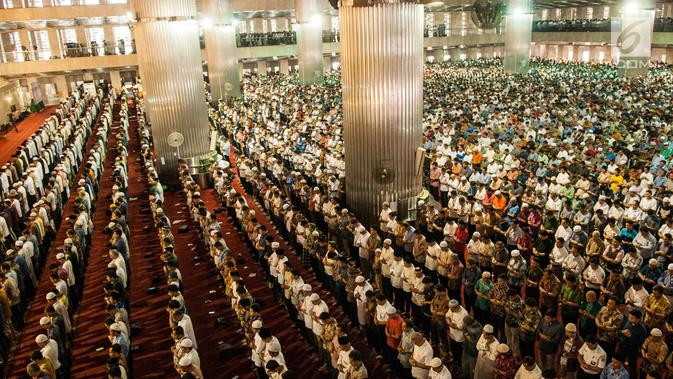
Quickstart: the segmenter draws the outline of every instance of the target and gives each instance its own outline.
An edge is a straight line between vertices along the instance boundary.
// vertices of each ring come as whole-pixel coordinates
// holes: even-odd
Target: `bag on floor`
[[[247,352],[247,348],[240,346],[236,346],[228,344],[223,342],[219,344],[219,356],[221,360],[225,360],[230,359],[235,356],[243,354]]]

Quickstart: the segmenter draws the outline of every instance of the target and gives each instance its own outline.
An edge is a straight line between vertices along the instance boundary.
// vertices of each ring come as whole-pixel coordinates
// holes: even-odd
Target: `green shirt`
[[[579,308],[594,316],[596,316],[600,310],[604,306],[598,300],[591,304],[584,300]],[[585,316],[581,316],[579,322],[580,328],[585,329],[591,325],[595,325],[595,321]]]
[[[483,295],[488,296],[489,293],[494,284],[490,279],[485,282],[480,278],[475,285],[475,291]],[[490,306],[490,303],[488,299],[484,299],[480,297],[476,297],[475,306],[481,310],[489,310]]]
[[[582,303],[584,296],[583,291],[577,286],[571,287],[564,284],[561,290],[561,300],[573,302],[579,305]],[[573,307],[569,305],[562,304],[562,313],[578,313],[580,308]]]

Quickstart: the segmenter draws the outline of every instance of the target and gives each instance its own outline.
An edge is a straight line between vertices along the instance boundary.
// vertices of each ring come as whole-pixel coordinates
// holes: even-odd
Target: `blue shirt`
[[[613,369],[612,363],[608,363],[603,370],[600,376],[600,379],[629,379],[629,375],[627,370],[623,367],[617,370]]]
[[[113,343],[115,344],[119,344],[121,347],[122,353],[126,359],[128,357],[130,345],[130,342],[128,338],[124,333],[121,333],[117,336],[116,336]]]

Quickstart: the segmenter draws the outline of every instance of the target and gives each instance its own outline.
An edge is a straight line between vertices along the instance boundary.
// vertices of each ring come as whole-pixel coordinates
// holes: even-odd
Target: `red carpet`
[[[58,248],[63,246],[63,242],[66,237],[67,225],[63,223],[57,233],[51,249],[48,253],[44,268],[41,276],[38,280],[38,286],[35,297],[26,311],[25,318],[25,327],[23,333],[19,338],[19,342],[9,363],[10,367],[10,378],[29,378],[25,370],[29,361],[30,354],[37,349],[34,339],[36,335],[42,333],[42,329],[39,324],[39,320],[42,316],[46,301],[45,296],[53,287],[49,279],[49,272],[48,267],[52,264],[56,263],[55,255]],[[72,213],[77,186],[77,180],[74,180],[71,189],[71,195],[66,204],[64,204],[63,211],[64,218]],[[86,153],[84,160],[85,162],[88,156],[88,151],[94,146],[96,130],[94,129],[87,143]],[[79,172],[76,177],[79,178],[85,165],[82,164]],[[100,124],[100,117],[96,123],[96,129]],[[73,326],[77,325],[77,320],[74,320]]]
[[[2,133],[0,133],[0,164],[7,162],[16,151],[19,146],[30,137],[57,108],[57,106],[47,106],[40,112],[29,116],[24,120],[18,123],[18,132],[15,131],[13,127]]]
[[[106,316],[102,284],[105,280],[105,272],[107,268],[109,235],[104,233],[104,229],[109,221],[109,217],[106,213],[111,200],[113,180],[111,176],[112,166],[116,156],[116,151],[108,150],[103,166],[105,169],[100,180],[94,217],[94,228],[91,240],[91,247],[79,311],[76,315],[76,324],[77,329],[72,353],[73,357],[73,365],[71,372],[73,378],[102,378],[107,371],[105,367],[105,360],[107,356],[107,351],[97,352],[96,349],[101,347],[106,348],[110,345],[107,336],[108,332],[104,322]],[[113,109],[113,117],[112,128],[119,126],[119,116],[120,104],[116,103]],[[115,140],[114,133],[112,129],[108,134],[108,147],[114,146]]]

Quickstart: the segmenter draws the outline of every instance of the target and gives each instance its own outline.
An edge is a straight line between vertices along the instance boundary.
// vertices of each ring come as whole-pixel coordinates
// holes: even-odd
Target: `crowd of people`
[[[109,199],[100,199],[99,204],[107,206],[106,214],[110,219],[103,231],[96,231],[109,236],[107,255],[109,259],[105,273],[105,280],[102,285],[104,294],[105,306],[105,324],[107,328],[109,345],[106,351],[107,356],[106,363],[109,379],[126,379],[132,376],[130,372],[131,366],[131,343],[130,339],[132,327],[129,311],[130,303],[129,299],[130,287],[130,268],[129,230],[127,222],[127,210],[128,168],[129,110],[126,96],[124,93],[120,99],[119,125],[112,128],[114,134],[101,140],[101,149],[99,153],[101,162],[100,170],[103,175],[107,154],[115,154],[110,173],[105,173],[112,178],[111,194]]]
[[[3,261],[0,273],[0,303],[2,307],[1,318],[0,349],[3,360],[7,360],[24,327],[24,312],[36,293],[40,274],[48,275],[52,288],[47,294],[43,316],[39,319],[40,333],[33,338],[36,345],[26,370],[32,377],[68,378],[71,361],[70,348],[75,331],[72,325],[72,314],[77,309],[82,290],[83,277],[87,261],[91,221],[90,199],[95,196],[100,175],[100,152],[106,148],[100,141],[106,135],[111,123],[111,100],[114,95],[100,89],[95,96],[85,93],[81,87],[58,107],[42,126],[21,145],[10,161],[2,166],[0,176],[3,204],[0,216],[0,252]],[[66,228],[65,240],[56,242],[58,228]],[[63,215],[67,201],[74,201],[72,213]],[[95,140],[94,147],[86,153],[87,142],[92,135]],[[71,200],[71,183],[77,183],[75,197]],[[47,256],[54,253],[55,260]]]
[[[312,267],[391,368],[410,366],[412,377],[432,377],[431,360],[436,354],[456,376],[509,378],[514,377],[662,377],[667,370],[673,373],[673,358],[669,353],[673,263],[670,209],[673,186],[670,171],[673,75],[668,67],[652,67],[648,78],[624,79],[613,66],[535,61],[528,76],[504,75],[498,62],[481,60],[428,66],[426,74],[424,146],[428,152],[424,182],[435,200],[418,201],[415,217],[404,219],[383,203],[379,223],[364,226],[347,208],[340,104],[338,79],[329,78],[324,86],[301,87],[291,77],[247,77],[244,100],[212,110],[211,117],[240,153],[237,160],[238,173],[247,191],[259,197],[280,230],[284,230],[307,266]],[[277,270],[283,254],[269,246],[260,255],[260,264],[268,266],[270,282],[285,290],[285,267],[282,280]],[[239,202],[227,184],[228,169],[214,168],[215,187],[221,195]],[[415,344],[407,330],[424,335],[432,352],[423,359],[414,358]],[[255,219],[241,203],[238,220]],[[264,235],[262,227],[252,228],[252,242]],[[229,140],[221,139],[221,154],[226,157]],[[410,347],[412,359],[404,359]]]
[[[158,176],[157,163],[152,147],[152,137],[151,128],[146,122],[143,109],[139,108],[138,119],[139,123],[138,136],[141,148],[140,157],[143,164],[143,176],[148,178],[148,196],[153,222],[161,248],[160,258],[162,262],[168,300],[166,308],[168,315],[168,324],[172,341],[171,350],[173,367],[179,377],[187,379],[203,379],[197,341],[192,321],[183,294],[182,274],[180,270],[180,262],[175,252],[173,226],[164,209],[164,197],[163,188]]]

